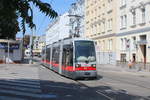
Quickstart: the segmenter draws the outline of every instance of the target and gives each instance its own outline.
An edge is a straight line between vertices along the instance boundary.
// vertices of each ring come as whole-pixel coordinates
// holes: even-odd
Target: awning
[[[136,44],[141,45],[146,45],[147,44],[147,40],[141,40],[136,42],[138,43]]]

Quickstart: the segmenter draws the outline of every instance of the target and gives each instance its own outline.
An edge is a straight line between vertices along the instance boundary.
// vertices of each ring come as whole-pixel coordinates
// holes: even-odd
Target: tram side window
[[[47,48],[46,51],[46,60],[49,61],[50,61],[50,48]]]
[[[72,50],[71,46],[66,48],[65,45],[63,49],[63,53],[62,64],[65,66],[73,66],[73,48]]]
[[[42,49],[42,54],[41,52],[42,56],[42,60],[44,60],[44,49]]]
[[[54,47],[53,50],[52,59],[53,63],[58,64],[59,64],[59,56],[60,52],[59,51],[59,47]]]

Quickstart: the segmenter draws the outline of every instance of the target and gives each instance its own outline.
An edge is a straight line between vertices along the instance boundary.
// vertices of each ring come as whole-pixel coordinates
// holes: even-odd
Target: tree
[[[23,43],[25,47],[29,46],[30,42],[30,35],[25,35],[24,38],[24,43]]]
[[[39,8],[39,10],[47,16],[51,17],[49,18],[53,18],[57,17],[57,13],[53,10],[50,4],[42,2],[41,0],[0,0],[0,38],[10,38],[14,39],[16,34],[20,29],[19,27],[19,23],[18,18],[21,18],[21,29],[23,33],[23,37],[24,36],[26,29],[25,24],[28,24],[30,28],[35,28],[36,26],[33,22],[33,15],[32,4]]]

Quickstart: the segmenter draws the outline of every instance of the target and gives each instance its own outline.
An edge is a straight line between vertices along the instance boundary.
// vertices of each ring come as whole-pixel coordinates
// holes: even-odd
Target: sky
[[[40,36],[46,33],[45,32],[45,31],[48,26],[50,23],[52,19],[49,18],[39,11],[38,8],[37,9],[34,5],[33,7],[34,16],[33,20],[36,25],[36,30],[34,31],[34,35],[36,35]],[[71,4],[75,2],[77,0],[40,0],[44,2],[50,3],[52,7],[58,14],[59,15],[61,15],[69,10]],[[26,26],[26,33],[24,34],[31,34],[31,29]],[[17,37],[22,37],[22,32],[18,32]]]

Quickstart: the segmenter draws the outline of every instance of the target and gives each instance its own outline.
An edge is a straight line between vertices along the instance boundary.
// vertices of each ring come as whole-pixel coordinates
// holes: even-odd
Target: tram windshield
[[[95,62],[96,61],[96,57],[94,43],[93,41],[76,41],[75,44],[75,61],[78,62]]]

